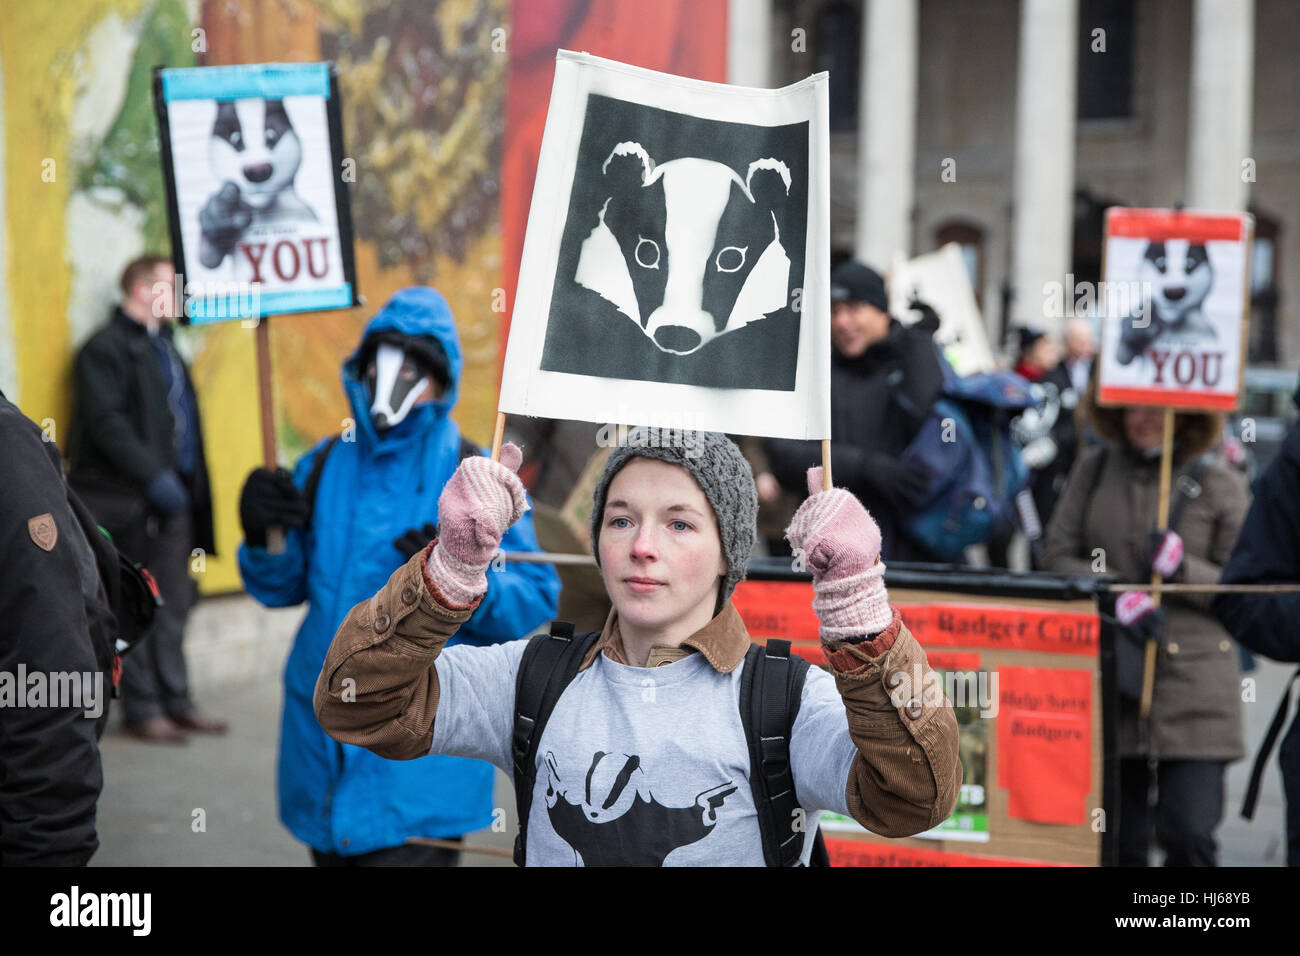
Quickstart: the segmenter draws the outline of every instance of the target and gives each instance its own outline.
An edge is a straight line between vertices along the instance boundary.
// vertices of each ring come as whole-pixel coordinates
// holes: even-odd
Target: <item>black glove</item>
[[[240,518],[246,541],[250,546],[266,547],[266,528],[274,526],[303,528],[307,523],[308,511],[307,504],[293,482],[290,474],[283,467],[273,471],[259,467],[251,473],[245,483],[240,499]]]
[[[939,329],[941,321],[939,316],[932,306],[918,298],[914,295],[908,303],[908,310],[919,313],[919,318],[913,327],[920,329],[932,335]]]
[[[890,499],[901,509],[914,508],[925,501],[930,491],[931,481],[929,473],[923,466],[880,453],[872,455],[865,475],[878,491]]]
[[[437,529],[434,524],[426,522],[422,528],[411,528],[393,542],[395,548],[404,555],[408,561],[415,555],[424,549],[437,534]]]

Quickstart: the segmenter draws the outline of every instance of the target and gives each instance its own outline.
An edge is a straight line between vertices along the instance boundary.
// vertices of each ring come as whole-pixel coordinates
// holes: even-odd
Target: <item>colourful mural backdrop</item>
[[[151,67],[335,59],[344,107],[345,152],[352,163],[358,282],[366,304],[358,309],[277,317],[270,324],[278,445],[286,465],[323,435],[339,432],[348,413],[337,372],[371,314],[396,290],[415,283],[434,284],[446,294],[456,315],[467,361],[457,420],[471,439],[488,442],[495,412],[499,370],[556,50],[565,47],[704,79],[723,80],[725,71],[725,1],[667,0],[651,5],[605,0],[399,0],[83,0],[73,3],[0,6],[0,263],[0,388],[63,445],[72,419],[71,362],[79,345],[109,315],[121,266],[145,250],[169,251],[155,123],[149,87]],[[197,577],[205,594],[239,589],[233,553],[240,539],[236,502],[244,478],[261,456],[252,330],[227,323],[180,331],[178,341],[195,371],[215,496],[219,556],[207,556]]]

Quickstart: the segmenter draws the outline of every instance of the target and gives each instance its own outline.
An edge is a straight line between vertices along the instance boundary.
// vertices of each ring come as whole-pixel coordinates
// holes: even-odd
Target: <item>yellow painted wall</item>
[[[0,350],[10,350],[17,373],[15,401],[32,420],[54,419],[56,439],[65,450],[72,413],[71,362],[88,325],[106,319],[121,266],[144,249],[125,247],[109,236],[89,254],[75,254],[69,241],[69,203],[80,188],[72,171],[86,162],[84,137],[74,136],[73,117],[87,92],[88,39],[107,23],[119,37],[135,34],[140,48],[158,39],[145,26],[163,10],[169,17],[163,37],[187,50],[192,27],[204,29],[209,63],[321,59],[321,39],[350,35],[366,60],[353,59],[341,80],[346,108],[350,88],[362,92],[397,39],[376,38],[363,13],[392,7],[414,40],[453,48],[456,24],[479,21],[506,22],[509,0],[378,0],[362,5],[340,0],[60,0],[48,3],[0,4],[0,69],[3,91],[4,282],[0,294],[7,297],[8,334],[0,324]],[[456,314],[467,358],[457,418],[469,438],[489,442],[497,396],[499,314],[492,313],[493,289],[501,284],[496,205],[481,212],[482,227],[456,259],[439,254],[381,265],[377,240],[357,239],[358,284],[367,304],[357,309],[274,317],[269,319],[277,437],[285,464],[321,436],[336,432],[349,412],[339,382],[339,366],[354,347],[365,323],[391,294],[423,277],[444,292]],[[253,331],[227,323],[177,333],[191,353],[214,495],[218,555],[191,564],[204,594],[240,589],[234,553],[239,542],[238,497],[246,473],[262,462]],[[358,138],[345,122],[346,151],[359,159],[358,176],[385,177],[386,194],[398,202],[420,171],[418,159],[439,136],[428,135],[438,118],[406,117],[396,125],[412,149],[404,167],[378,164],[374,130]],[[503,113],[504,80],[491,70],[462,92],[442,78],[439,92],[489,116]],[[78,279],[100,275],[78,335],[68,314]],[[498,159],[471,153],[485,142],[462,140],[460,175],[480,174]],[[385,223],[365,220],[354,201],[358,233],[383,234]],[[132,211],[159,215],[161,192]],[[46,159],[53,160],[53,182],[41,181]],[[121,107],[139,106],[136,88]],[[439,223],[420,221],[430,234]]]

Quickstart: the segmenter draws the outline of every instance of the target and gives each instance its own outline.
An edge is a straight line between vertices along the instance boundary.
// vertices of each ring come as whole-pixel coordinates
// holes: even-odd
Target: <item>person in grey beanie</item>
[[[533,785],[526,799],[526,865],[764,865],[764,840],[751,784],[751,753],[737,708],[752,640],[730,597],[744,576],[756,531],[757,496],[749,466],[735,445],[722,434],[634,429],[612,453],[593,493],[592,548],[614,609],[559,694],[537,741],[535,761],[525,769],[515,766],[516,693],[526,641],[496,645],[446,644],[482,600],[489,566],[505,531],[528,507],[517,473],[523,454],[510,442],[501,447],[500,460],[465,459],[445,488],[439,506],[439,536],[396,573],[377,594],[353,608],[336,634],[316,686],[315,707],[321,726],[333,737],[396,760],[436,753],[478,757]],[[786,536],[812,573],[812,596],[829,671],[809,667],[788,741],[789,764],[806,824],[796,862],[809,863],[821,810],[850,815],[874,833],[895,838],[929,830],[951,815],[962,783],[955,716],[920,646],[887,600],[879,528],[854,495],[842,489],[823,491],[820,467],[807,472],[809,496],[792,520]]]

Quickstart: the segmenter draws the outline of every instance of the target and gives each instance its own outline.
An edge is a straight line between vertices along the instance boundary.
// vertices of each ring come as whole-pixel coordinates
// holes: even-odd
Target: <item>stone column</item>
[[[1064,318],[1044,315],[1044,287],[1048,282],[1064,283],[1070,269],[1072,252],[1075,137],[1077,109],[1076,85],[1078,30],[1077,0],[1021,0],[1013,206],[1012,323],[1033,325],[1056,333]]]
[[[1251,150],[1254,29],[1254,0],[1196,0],[1194,10],[1187,165],[1187,194],[1184,201],[1189,208],[1225,211],[1245,211],[1254,168],[1247,168]]]
[[[857,175],[855,253],[858,258],[884,273],[896,256],[912,256],[912,212],[914,200],[918,8],[917,0],[864,0]]]
[[[772,0],[728,0],[727,25],[727,80],[728,84],[765,88],[772,87],[772,31],[773,27]]]

